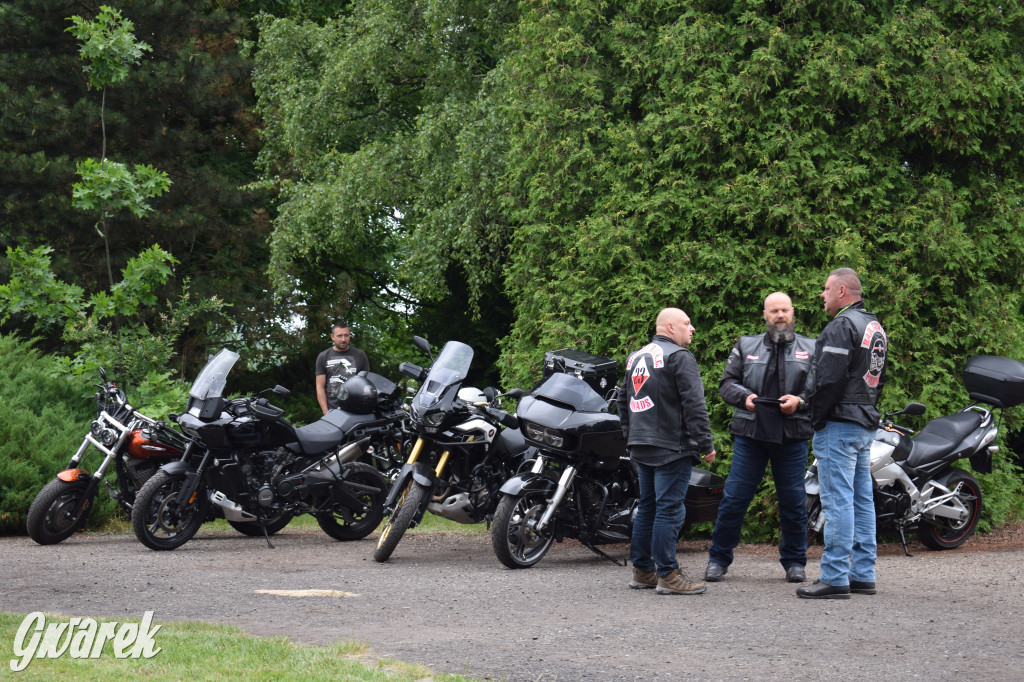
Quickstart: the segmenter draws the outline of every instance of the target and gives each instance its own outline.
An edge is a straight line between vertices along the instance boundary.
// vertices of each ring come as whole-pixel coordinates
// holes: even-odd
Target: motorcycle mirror
[[[926,410],[926,406],[917,402],[910,402],[899,412],[896,414],[904,414],[914,416],[919,416],[925,414]]]
[[[272,391],[275,395],[285,399],[289,398],[291,394],[290,390],[284,387],[276,384]]]
[[[502,395],[511,398],[518,401],[525,395],[525,390],[518,388],[514,388]]]
[[[429,359],[433,362],[433,358],[429,342],[425,338],[418,336],[414,336],[413,339],[414,346],[420,350],[427,355]]]
[[[489,402],[493,402],[498,395],[497,389],[491,386],[487,386],[483,391],[485,399]]]
[[[107,380],[107,376],[105,371],[103,367],[99,367],[98,370],[101,381],[106,382]]]

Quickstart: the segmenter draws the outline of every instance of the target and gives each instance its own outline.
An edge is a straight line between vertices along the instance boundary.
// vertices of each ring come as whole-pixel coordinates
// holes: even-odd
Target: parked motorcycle
[[[375,381],[394,394],[398,389],[384,377],[370,373],[352,376],[339,393],[340,409],[331,410],[314,424],[296,428],[283,418],[284,411],[259,395],[228,400],[222,396],[228,374],[240,356],[223,348],[201,371],[191,390],[187,412],[176,417],[183,431],[204,447],[164,467],[140,489],[132,513],[133,530],[142,543],[154,550],[172,550],[189,541],[204,522],[223,516],[231,526],[249,535],[263,535],[270,546],[269,535],[280,530],[297,514],[312,514],[324,532],[341,541],[361,539],[373,531],[382,520],[387,481],[373,466],[355,461],[375,436],[391,432],[396,424],[373,413],[379,399]],[[291,393],[281,386],[263,391],[285,399]]]
[[[468,524],[480,523],[493,513],[501,484],[515,473],[528,448],[517,426],[515,417],[500,407],[501,397],[517,398],[523,394],[518,389],[499,396],[492,388],[485,392],[463,385],[473,357],[473,348],[459,341],[449,341],[428,370],[408,362],[402,363],[399,370],[422,383],[411,404],[408,427],[416,439],[408,458],[392,487],[385,505],[385,512],[389,515],[373,555],[378,563],[388,560],[407,529],[417,526],[427,511],[459,523]],[[430,344],[422,337],[414,337],[414,344],[429,356]]]
[[[635,465],[630,460],[618,416],[612,412],[616,391],[607,402],[582,377],[557,372],[551,374],[520,402],[517,416],[527,442],[540,449],[529,471],[516,476],[504,483],[492,526],[492,545],[497,558],[508,568],[528,568],[542,560],[554,541],[572,537],[596,553],[618,564],[597,545],[629,542],[640,493]],[[686,523],[715,520],[725,481],[703,469],[694,467],[686,497]]]
[[[30,537],[41,545],[55,544],[65,540],[84,525],[102,480],[108,493],[130,515],[138,490],[156,473],[160,466],[180,458],[186,450],[189,441],[162,422],[151,419],[128,404],[124,391],[108,380],[104,368],[99,368],[100,381],[96,395],[97,415],[82,443],[65,468],[37,494],[27,514],[27,529]],[[80,467],[90,448],[96,448],[104,457],[92,475]],[[115,488],[104,478],[112,464],[115,472]]]
[[[923,545],[934,550],[958,548],[975,532],[983,506],[982,492],[976,478],[966,470],[952,466],[957,460],[968,459],[973,469],[981,473],[991,473],[993,454],[999,450],[995,444],[998,428],[991,410],[977,403],[985,403],[996,409],[1024,403],[1024,364],[1014,360],[992,356],[976,356],[969,359],[964,370],[964,382],[973,403],[956,413],[932,420],[915,435],[913,430],[894,423],[892,418],[902,415],[923,415],[926,409],[921,403],[911,402],[901,410],[883,415],[872,443],[870,456],[876,518],[878,532],[895,532],[899,534],[905,553],[909,556],[905,532],[914,530]],[[821,507],[816,459],[805,475],[809,535],[812,540],[823,528],[826,519]]]

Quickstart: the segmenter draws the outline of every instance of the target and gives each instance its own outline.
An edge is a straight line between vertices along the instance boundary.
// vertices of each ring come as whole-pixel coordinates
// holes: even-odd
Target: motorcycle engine
[[[131,457],[123,457],[122,460],[125,465],[128,474],[136,489],[140,489],[158,470],[158,462],[153,459],[139,459]]]
[[[899,520],[904,519],[910,510],[911,504],[910,497],[903,490],[893,493],[881,490],[876,490],[874,498],[877,521],[879,525],[884,527],[895,526]]]
[[[250,497],[261,507],[265,508],[273,506],[279,500],[279,496],[287,498],[287,491],[275,490],[274,483],[282,471],[295,460],[295,455],[284,447],[274,450],[262,451],[251,453],[242,460],[242,470],[245,475]]]

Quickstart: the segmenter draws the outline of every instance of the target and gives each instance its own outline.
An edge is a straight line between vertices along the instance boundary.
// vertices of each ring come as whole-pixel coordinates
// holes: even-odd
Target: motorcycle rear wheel
[[[530,527],[530,522],[538,520],[543,514],[547,506],[547,491],[524,491],[517,495],[504,495],[499,502],[492,525],[492,545],[495,553],[500,562],[510,569],[530,568],[542,559],[551,546],[554,539],[554,533],[551,524],[543,531],[538,532]]]
[[[978,523],[982,509],[982,496],[979,484],[971,474],[957,468],[946,482],[946,487],[952,490],[958,483],[963,483],[957,498],[968,511],[967,519],[961,521],[945,518],[938,518],[934,521],[923,522],[918,531],[920,542],[930,549],[937,550],[953,549],[963,544],[974,532]]]
[[[44,545],[57,544],[68,538],[83,526],[93,503],[94,496],[86,497],[85,493],[89,483],[88,478],[69,482],[54,478],[37,495],[31,505],[27,515],[27,530],[30,537],[39,544]]]
[[[406,531],[410,526],[424,496],[430,492],[428,488],[410,480],[398,501],[395,509],[390,516],[382,531],[373,555],[374,561],[383,562],[388,560]]]
[[[263,537],[263,532],[258,522],[239,522],[230,520],[226,522],[235,530],[245,535],[252,537]],[[272,535],[278,532],[288,525],[293,517],[290,515],[283,514],[264,521],[265,528],[268,535]]]
[[[368,509],[365,511],[340,507],[329,513],[316,516],[317,521],[321,529],[329,536],[340,541],[351,541],[363,539],[375,530],[383,518],[383,509],[388,489],[387,481],[377,469],[365,463],[354,463],[346,465],[352,472],[345,481],[354,485],[352,492]]]
[[[204,488],[200,486],[192,503],[179,508],[174,500],[186,480],[183,474],[169,474],[161,470],[149,480],[138,493],[132,514],[132,524],[135,534],[144,545],[154,550],[173,550],[189,541],[207,519],[209,502]]]

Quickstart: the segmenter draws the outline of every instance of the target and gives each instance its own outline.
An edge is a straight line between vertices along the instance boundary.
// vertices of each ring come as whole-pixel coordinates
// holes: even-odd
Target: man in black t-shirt
[[[323,413],[338,406],[337,396],[340,388],[350,377],[361,371],[369,371],[370,367],[365,352],[349,344],[352,337],[350,329],[346,323],[335,323],[332,328],[331,339],[334,345],[318,355],[315,367],[317,399]]]

